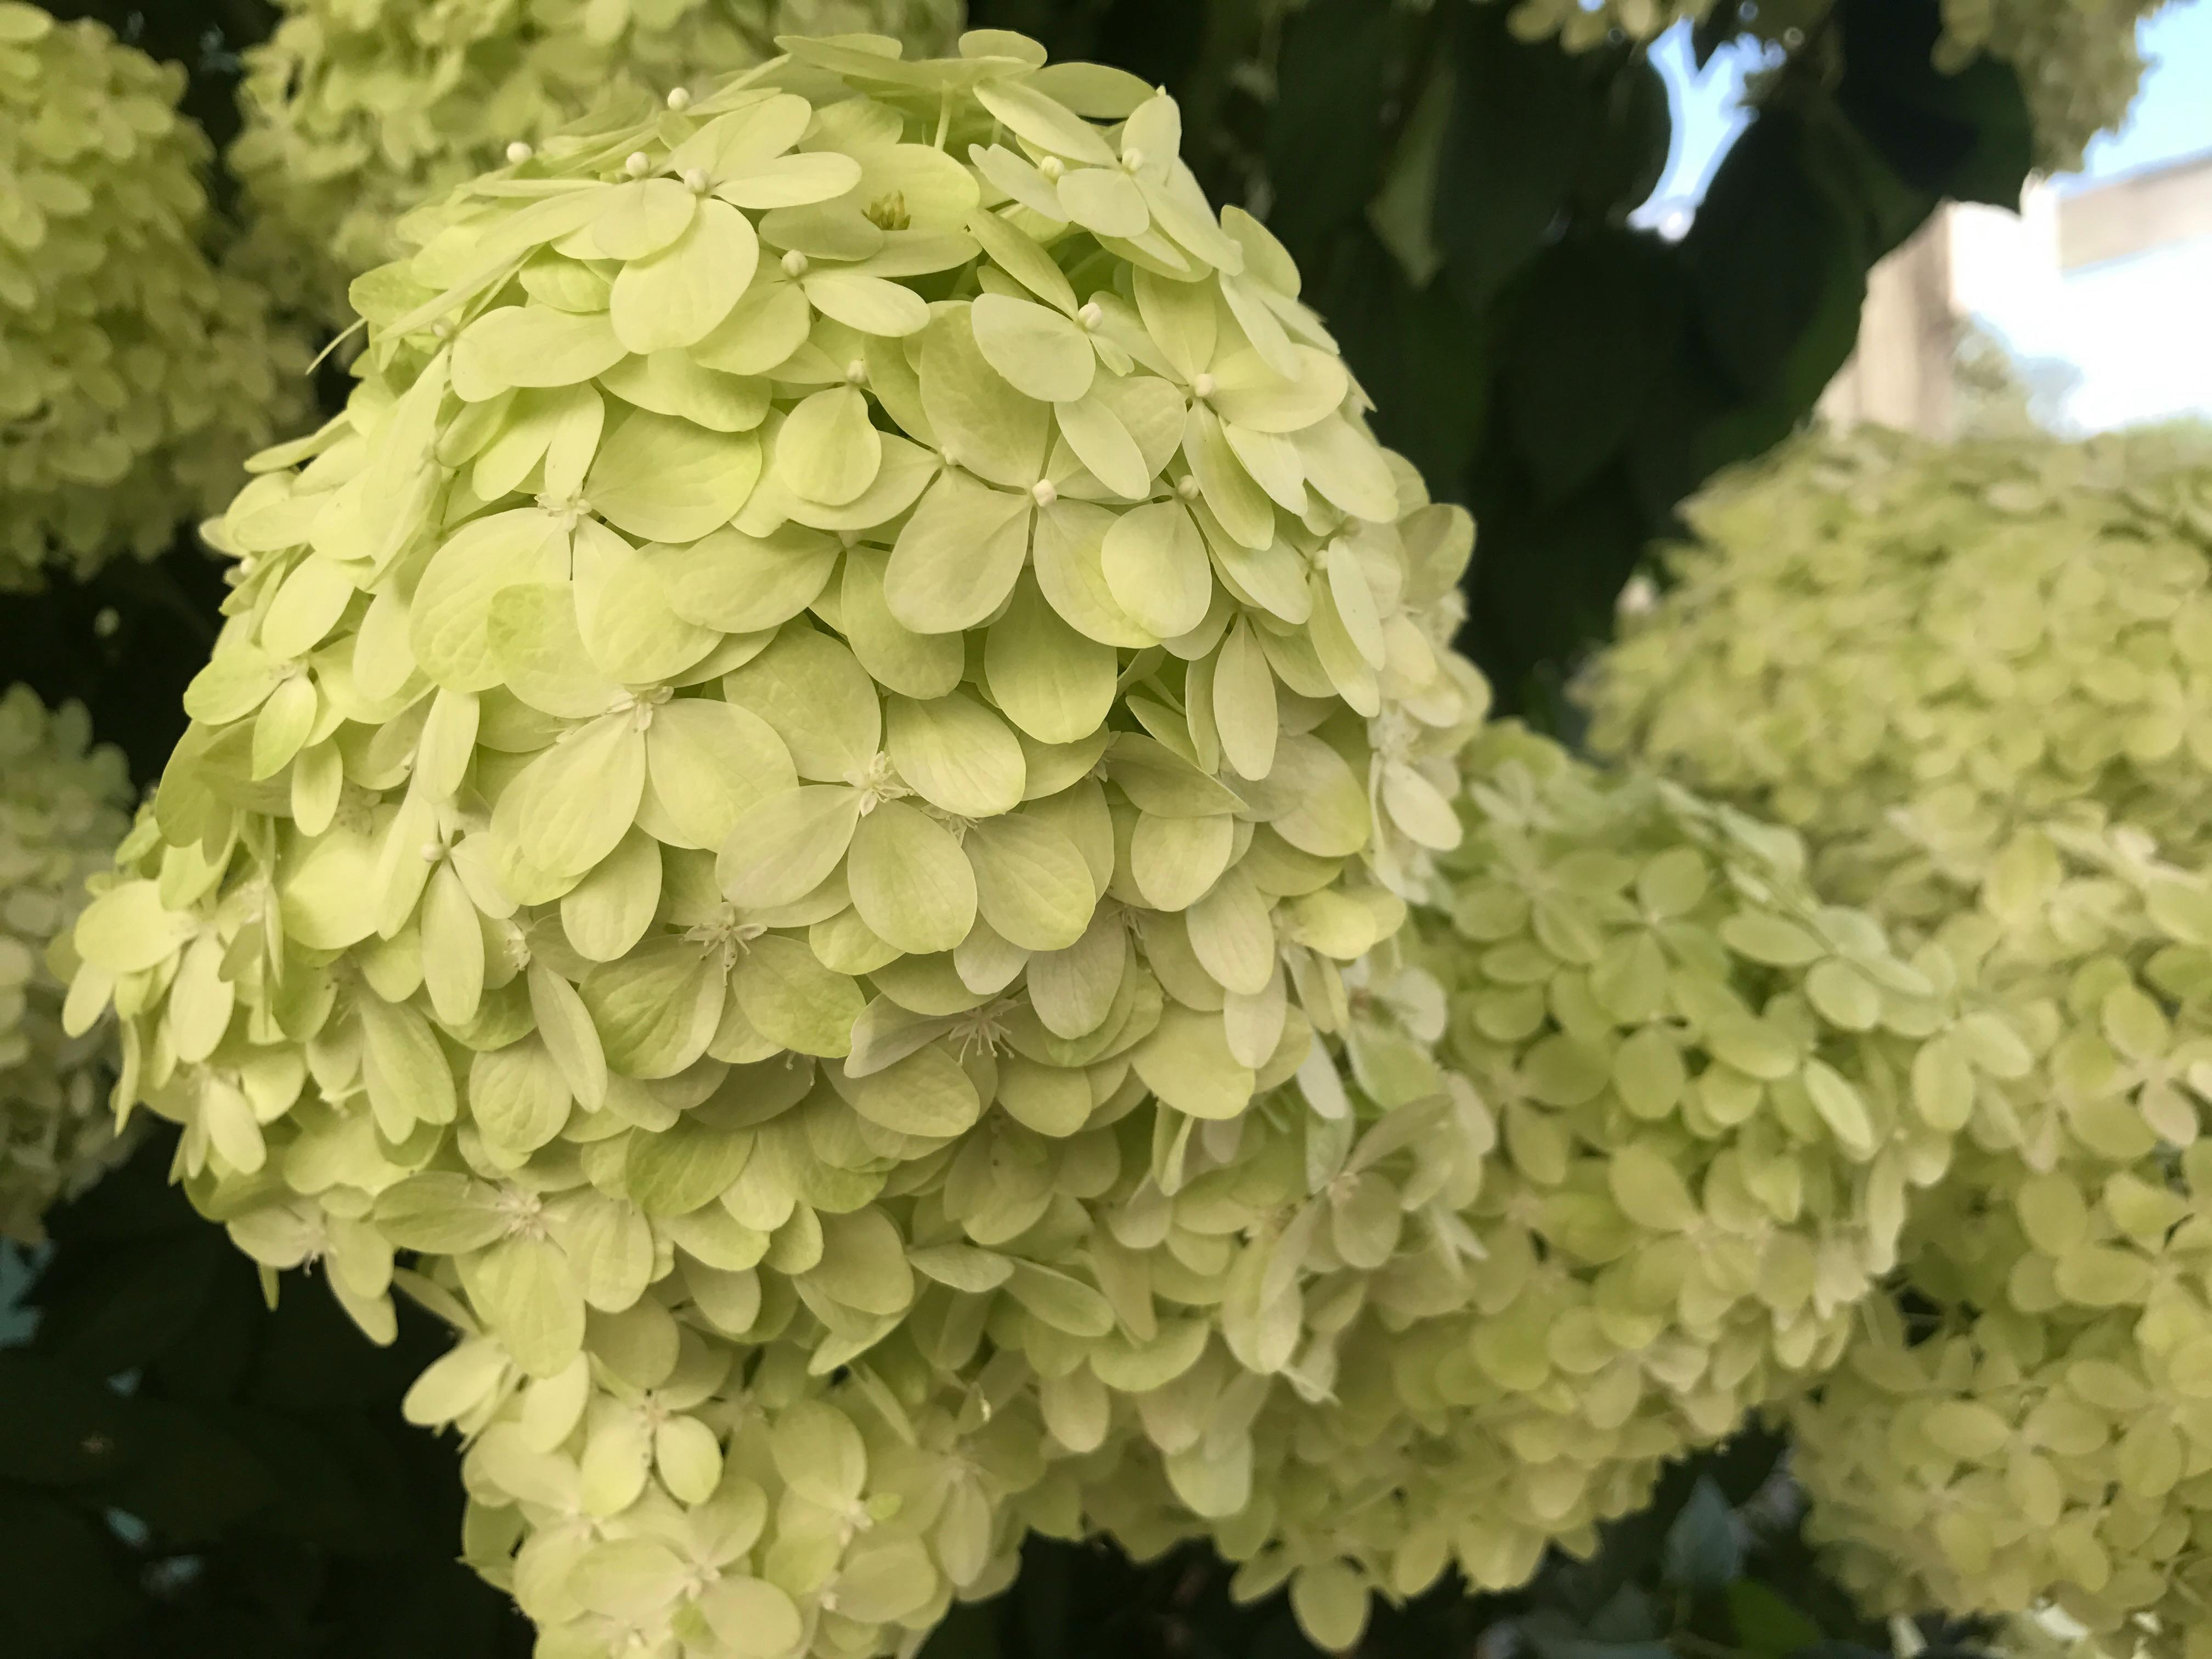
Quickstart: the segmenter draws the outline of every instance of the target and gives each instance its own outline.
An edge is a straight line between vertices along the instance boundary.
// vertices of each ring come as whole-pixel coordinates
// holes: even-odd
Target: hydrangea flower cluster
[[[1084,1465],[1085,1516],[1140,1555],[1196,1534],[1241,1565],[1235,1588],[1256,1596],[1285,1583],[1307,1632],[1332,1650],[1354,1645],[1370,1593],[1413,1596],[1454,1566],[1480,1589],[1517,1587],[1552,1544],[1594,1548],[1599,1524],[1645,1504],[1663,1462],[1733,1432],[1750,1411],[1802,1394],[1834,1363],[1877,1280],[1893,1268],[1909,1195],[1946,1171],[1960,1103],[1919,1057],[1980,1036],[1940,953],[1901,961],[1864,915],[1821,904],[1806,886],[1796,840],[1645,777],[1596,772],[1542,738],[1495,726],[1469,752],[1465,842],[1443,860],[1448,907],[1416,908],[1412,929],[1364,963],[1340,1064],[1356,1102],[1404,1100],[1354,1147],[1316,1163],[1310,1115],[1305,1173],[1346,1264],[1376,1261],[1415,1191],[1431,1188],[1450,1207],[1408,1213],[1406,1244],[1353,1295],[1325,1276],[1306,1298],[1334,1340],[1325,1370],[1301,1363],[1271,1392],[1229,1369],[1197,1384],[1228,1431],[1200,1427],[1176,1383],[1173,1421],[1212,1462],[1179,1461],[1158,1432],[1163,1407],[1139,1397],[1148,1438],[1109,1443]],[[1417,1187],[1369,1155],[1425,1110],[1449,1161],[1414,1167]]]
[[[210,156],[205,137],[176,108],[185,79],[181,67],[159,64],[91,21],[62,25],[35,6],[0,0],[0,591],[35,586],[49,561],[85,572],[120,551],[149,557],[170,543],[180,518],[217,508],[234,487],[237,467],[304,404],[305,350],[270,325],[264,297],[249,284],[210,265],[208,203],[200,174]]]
[[[1943,32],[1934,58],[1937,69],[1954,74],[1985,52],[2009,64],[2020,76],[2034,129],[2039,166],[2054,173],[2077,169],[2089,140],[2122,123],[2146,67],[2136,47],[2136,25],[2168,0],[2105,0],[2088,5],[2075,0],[1942,0]],[[1620,37],[1646,43],[1680,21],[1703,21],[1714,8],[1711,0],[1511,0],[1514,33],[1527,41],[1556,38],[1570,51],[1585,51]],[[1830,0],[1784,0],[1760,6],[1750,28],[1770,40],[1810,33],[1826,18]]]
[[[1346,1388],[1340,1452],[1372,1468],[1387,1447],[1417,1499],[1412,1558],[1430,1560],[1448,1540],[1471,1582],[1496,1589],[1518,1583],[1553,1539],[1593,1547],[1596,1524],[1644,1502],[1661,1462],[1732,1433],[1752,1409],[1798,1392],[1834,1362],[1862,1303],[1893,1263],[1909,1194],[1944,1175],[1958,1121],[1954,1103],[1927,1087],[1917,1057],[1959,1024],[1952,983],[1941,960],[1901,960],[1864,914],[1822,903],[1807,884],[1796,838],[1647,776],[1590,769],[1547,740],[1504,727],[1486,735],[1471,755],[1467,840],[1449,856],[1448,912],[1420,915],[1421,957],[1449,992],[1443,1055],[1497,1115],[1498,1150],[1464,1219],[1482,1249],[1469,1299],[1389,1346]]]
[[[2091,140],[2121,125],[2147,67],[2136,46],[2138,26],[2169,0],[2106,0],[2087,6],[2070,0],[1942,0],[1945,32],[1936,57],[1938,68],[1953,72],[1984,52],[2010,64],[2021,78],[2034,131],[2038,167],[2052,173],[2076,170]]]
[[[1667,556],[1674,583],[1595,664],[1589,683],[1593,742],[1811,835],[1821,889],[1875,907],[1887,921],[1953,908],[2009,833],[2075,801],[2091,801],[2185,854],[2204,846],[2212,800],[2212,456],[2157,435],[2070,444],[2040,439],[1945,447],[1877,428],[1814,436],[1718,481],[1686,510],[1697,539]]]
[[[67,972],[67,934],[82,906],[86,880],[106,866],[129,825],[130,787],[119,750],[89,745],[89,721],[78,704],[49,712],[31,689],[17,684],[0,696],[0,1237],[35,1243],[41,1237],[40,1218],[52,1203],[82,1191],[119,1158],[122,1149],[105,1096],[112,1072],[112,1033],[107,1028],[70,1036],[63,1030],[64,980],[49,960],[50,947],[59,945]]]
[[[1487,693],[1448,646],[1473,527],[1367,434],[1360,398],[1278,244],[1249,216],[1215,216],[1179,159],[1176,106],[1130,76],[979,31],[950,60],[906,61],[889,39],[783,40],[788,57],[642,119],[589,122],[409,220],[418,251],[355,285],[370,330],[348,410],[319,434],[270,453],[208,537],[237,561],[230,614],[153,806],[76,930],[76,1026],[113,1006],[124,1030],[118,1094],[183,1125],[178,1168],[197,1202],[271,1269],[314,1261],[367,1329],[388,1329],[394,1264],[469,1337],[422,1382],[410,1411],[469,1431],[470,1553],[541,1622],[550,1654],[885,1651],[1008,1572],[1021,1527],[1082,1525],[1085,1455],[1141,1433],[1194,1512],[1236,1510],[1253,1415],[1274,1384],[1325,1394],[1344,1330],[1369,1295],[1456,1273],[1451,1210],[1476,1179],[1482,1142],[1429,1064],[1361,1074],[1362,971],[1460,837],[1455,762]]]
[[[701,90],[720,74],[750,68],[775,54],[776,36],[874,32],[902,39],[919,56],[948,48],[960,24],[958,0],[279,0],[280,20],[268,40],[249,50],[240,97],[245,127],[228,158],[244,184],[254,222],[246,258],[293,303],[337,326],[350,320],[349,280],[410,252],[398,228],[403,215],[501,163],[510,145],[535,143],[600,102],[656,96],[675,84]]]
[[[1838,1574],[1874,1605],[2009,1614],[2055,1605],[2102,1640],[2187,1652],[2212,1576],[2212,1424],[2203,1280],[2201,1130],[2212,1087],[2212,891],[2201,871],[2206,713],[2205,465],[2202,451],[2160,435],[2075,447],[2040,441],[1936,451],[1891,434],[1813,443],[1720,487],[1692,513],[1707,545],[1677,556],[1682,581],[1598,668],[1599,738],[1677,769],[1698,787],[1803,823],[1817,861],[1955,981],[1959,1022],[1922,1048],[1913,1080],[1938,1092],[1962,1135],[1957,1165],[1909,1221],[1896,1296],[1871,1304],[1838,1369],[1795,1412],[1800,1477]],[[2178,866],[2124,816],[2169,832],[2184,849]],[[1739,741],[1714,720],[1723,697],[1737,710]],[[1655,653],[1665,645],[1676,690],[1662,684]]]
[[[2212,1097],[2212,883],[2158,861],[2141,836],[2075,825],[2021,831],[1993,860],[1977,895],[1933,935],[1978,1001],[2010,1010],[2028,1068],[1978,1085],[1959,1168],[1911,1223],[1905,1249],[1907,1297],[1875,1307],[1819,1399],[1796,1410],[1797,1473],[1815,1501],[1808,1525],[1845,1582],[1877,1608],[1936,1603],[1958,1612],[2022,1613],[2051,1602],[2106,1643],[2160,1653],[2201,1652],[2212,1556],[2212,1317],[2204,1298],[2212,1170],[2202,1131]]]

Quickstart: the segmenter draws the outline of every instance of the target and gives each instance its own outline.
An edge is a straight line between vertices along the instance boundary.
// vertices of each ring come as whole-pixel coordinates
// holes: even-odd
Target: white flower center
[[[805,275],[809,268],[807,256],[794,249],[787,252],[781,258],[781,264],[783,270],[789,277],[797,278]]]
[[[545,1235],[542,1200],[535,1194],[508,1188],[501,1193],[494,1204],[509,1236],[543,1238]]]
[[[1058,496],[1055,485],[1049,479],[1040,479],[1031,488],[1030,493],[1038,507],[1049,507],[1056,502]]]
[[[526,142],[518,140],[510,143],[506,148],[505,154],[507,161],[513,165],[520,165],[531,160],[534,154],[533,147]]]
[[[879,750],[862,770],[848,775],[847,781],[861,796],[860,810],[863,816],[868,815],[884,801],[903,798],[914,793],[900,779],[887,755]]]
[[[768,931],[763,924],[744,919],[734,905],[726,902],[720,906],[713,920],[690,927],[684,936],[687,941],[703,946],[705,955],[720,955],[721,969],[726,975],[733,969],[737,959],[749,946],[750,942]]]
[[[580,495],[560,497],[541,493],[536,499],[536,505],[542,510],[555,517],[563,529],[573,530],[580,520],[589,514],[591,509],[587,501]]]
[[[617,714],[627,712],[632,714],[636,730],[642,732],[650,729],[655,712],[672,698],[672,688],[660,686],[644,690],[626,692],[608,712]]]
[[[955,1018],[947,1032],[956,1039],[958,1054],[963,1059],[976,1049],[994,1055],[1006,1037],[1006,1019],[1017,1006],[1012,999],[999,999]]]
[[[639,151],[629,154],[624,163],[624,171],[634,179],[641,179],[652,170],[652,159],[644,152]]]

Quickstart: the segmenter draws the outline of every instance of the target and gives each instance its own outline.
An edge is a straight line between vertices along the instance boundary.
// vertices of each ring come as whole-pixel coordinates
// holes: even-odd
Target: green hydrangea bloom
[[[1954,74],[1986,52],[2011,65],[2021,78],[2035,135],[2038,166],[2054,173],[2074,170],[2092,138],[2119,125],[2136,94],[2145,65],[2136,46],[2136,26],[2168,0],[2107,0],[2094,5],[2070,0],[1942,0],[1943,32],[1934,54],[1937,69]],[[1646,43],[1680,21],[1702,22],[1715,8],[1711,0],[1511,0],[1513,31],[1526,41],[1557,38],[1571,51],[1586,51],[1622,36]],[[1769,0],[1746,27],[1770,41],[1814,32],[1826,21],[1830,0]]]
[[[1969,1149],[1908,1224],[1897,1297],[1872,1304],[1839,1369],[1796,1413],[1799,1474],[1815,1500],[1810,1525],[1844,1579],[1875,1607],[2014,1613],[2054,1604],[2101,1639],[2167,1654],[2202,1650],[2212,1456],[2211,1331],[2197,1283],[2206,1167],[2199,1138],[2212,1083],[2212,888],[2200,873],[2204,792],[2207,465],[2202,448],[2166,434],[2070,447],[2046,441],[1968,446],[1949,454],[1887,434],[1811,442],[1717,489],[1692,513],[1706,545],[1678,556],[1682,580],[1598,667],[1598,734],[1728,798],[1803,823],[1820,871],[1950,967],[1959,1017],[1914,1059],[1913,1091]],[[2156,828],[2185,849],[2179,868],[2125,816]]]
[[[2184,852],[2203,845],[2212,800],[2212,455],[2166,434],[2071,444],[2041,439],[1945,447],[1874,428],[1813,437],[1723,477],[1686,508],[1697,539],[1667,554],[1674,583],[1646,614],[1629,617],[1589,678],[1593,743],[1812,834],[1819,885],[1891,917],[1941,915],[1956,905],[2005,837],[2070,802],[2089,800]]]
[[[774,54],[777,35],[877,32],[898,37],[924,57],[951,46],[964,8],[956,0],[280,0],[281,16],[269,40],[248,50],[240,103],[245,126],[228,158],[245,186],[254,224],[247,256],[294,304],[341,325],[353,315],[345,296],[349,280],[409,251],[398,223],[406,212],[501,164],[513,144],[533,145],[596,104],[660,94],[674,85],[701,90],[719,75],[751,67]]]
[[[1970,1090],[1955,1082],[1971,1152],[1911,1226],[1905,1249],[1906,1298],[1875,1308],[1820,1398],[1796,1411],[1797,1474],[1815,1501],[1808,1525],[1845,1583],[1885,1611],[1934,1602],[1960,1613],[2018,1613],[2052,1604],[2117,1650],[2201,1655],[2212,1637],[2201,1614],[2212,1571],[2212,1318],[2203,1299],[2212,1144],[2200,1138],[2212,1101],[2212,883],[2158,860],[2140,834],[2081,824],[2021,832],[1992,860],[1978,895],[1932,936],[1991,1012],[1981,1037],[2016,1053]]]
[[[304,405],[305,350],[270,325],[258,290],[210,264],[208,205],[201,176],[210,155],[204,136],[175,108],[185,81],[181,67],[159,64],[91,21],[63,25],[31,5],[0,0],[0,591],[35,586],[49,560],[86,572],[119,551],[150,557],[170,544],[179,520],[217,509],[234,488],[237,466]]]
[[[124,1150],[104,1097],[112,1070],[112,1031],[106,1025],[72,1036],[63,1030],[64,978],[68,969],[66,935],[82,906],[87,879],[106,866],[128,826],[129,782],[119,750],[89,745],[89,722],[79,704],[50,713],[27,687],[17,684],[0,696],[0,1237],[32,1243],[41,1238],[40,1218],[51,1203],[79,1193],[119,1158]],[[49,962],[50,945],[62,951],[60,975]]]
[[[1902,961],[1866,915],[1820,903],[1806,884],[1796,838],[1642,776],[1599,772],[1528,732],[1497,727],[1469,754],[1465,842],[1447,858],[1440,904],[1418,909],[1405,959],[1370,958],[1345,1061],[1355,1085],[1441,1091],[1457,1139],[1486,1159],[1456,1158],[1428,1240],[1332,1308],[1329,1368],[1258,1400],[1249,1496],[1231,1513],[1192,1503],[1159,1446],[1139,1447],[1141,1482],[1116,1468],[1092,1503],[1119,1537],[1146,1552],[1191,1533],[1194,1510],[1250,1595],[1290,1583],[1302,1617],[1324,1646],[1350,1646],[1367,1592],[1416,1595],[1453,1565],[1476,1588],[1506,1590],[1527,1580],[1549,1545],[1594,1548],[1599,1523],[1642,1506],[1664,1461],[1735,1431],[1750,1411],[1800,1393],[1834,1362],[1873,1286],[1893,1267],[1909,1193],[1943,1175],[1956,1126],[1911,1084],[1923,1042],[1950,1034],[1960,1014],[1945,960]],[[1394,1188],[1371,1192],[1355,1158],[1324,1185],[1336,1229],[1395,1212]],[[1434,1048],[1457,1075],[1400,1085]]]
[[[1178,159],[1176,107],[1131,76],[977,32],[954,60],[904,61],[887,39],[785,40],[790,57],[639,122],[603,117],[409,219],[420,250],[355,285],[370,328],[349,410],[318,435],[271,453],[208,536],[238,561],[230,615],[153,807],[77,930],[79,1017],[112,1000],[124,1028],[118,1094],[184,1126],[178,1167],[196,1201],[271,1269],[315,1261],[366,1328],[388,1328],[395,1255],[467,1337],[410,1404],[471,1433],[471,1557],[514,1589],[555,1652],[875,1653],[1004,1579],[1023,1527],[1085,1525],[1085,1458],[1146,1443],[1188,1454],[1188,1423],[1142,1400],[1193,1376],[1244,1404],[1328,1370],[1346,1297],[1451,1271],[1432,1246],[1480,1153],[1425,1055],[1364,1073],[1360,960],[1392,937],[1459,836],[1455,758],[1487,702],[1479,676],[1448,649],[1473,528],[1365,432],[1361,399],[1279,246],[1247,215],[1214,216]],[[1364,1196],[1347,1230],[1322,1231],[1346,1159]],[[1237,1498],[1185,1456],[1194,1510]],[[1207,1423],[1231,1468],[1250,1414]]]

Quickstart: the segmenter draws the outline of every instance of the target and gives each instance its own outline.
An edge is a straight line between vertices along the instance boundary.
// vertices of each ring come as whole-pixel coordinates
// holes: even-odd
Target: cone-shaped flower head
[[[106,1024],[74,1037],[63,1031],[64,983],[48,954],[58,945],[62,974],[70,961],[66,936],[83,904],[86,879],[109,863],[128,826],[129,784],[118,750],[88,746],[89,726],[82,708],[73,703],[51,714],[27,687],[16,684],[0,696],[0,1237],[29,1243],[41,1237],[40,1218],[48,1206],[88,1186],[120,1153],[106,1095],[112,1073],[112,1028]]]
[[[1601,656],[1590,679],[1595,741],[1723,799],[1805,830],[1824,888],[1890,916],[1942,914],[1958,904],[2010,830],[2082,799],[2187,850],[2203,843],[2212,803],[2212,456],[2154,434],[2068,444],[2044,439],[1943,447],[1869,428],[1844,437],[1813,436],[1716,483],[1688,509],[1697,540],[1668,555],[1675,583]]]
[[[900,38],[919,56],[948,48],[960,24],[960,0],[278,0],[279,21],[268,40],[247,50],[240,100],[245,127],[228,157],[245,185],[252,225],[246,257],[287,300],[339,325],[351,319],[346,289],[352,278],[408,251],[397,227],[403,215],[506,161],[511,146],[532,146],[595,106],[659,97],[673,86],[696,91],[775,55],[776,36],[870,31]]]
[[[1677,556],[1681,580],[1599,667],[1599,734],[1727,797],[1802,823],[1816,863],[1897,930],[1923,969],[1954,985],[1957,1017],[1914,1057],[1911,1097],[1929,1122],[1958,1129],[1963,1147],[1946,1180],[1911,1210],[1895,1294],[1868,1305],[1841,1364],[1796,1412],[1798,1474],[1814,1500],[1809,1528],[1844,1579],[1875,1608],[2014,1613],[2055,1604],[2098,1634],[2184,1652],[2212,1581],[2203,1474],[2212,1468],[2212,1319],[2202,1292],[2208,1180],[2201,1137],[2212,1094],[2212,887],[2107,814],[2133,814],[2201,850],[2212,726],[2203,513],[2212,469],[2155,434],[2076,447],[2042,441],[1936,450],[1891,434],[1813,442],[1718,487],[1692,514],[1705,544]]]
[[[2130,831],[2022,830],[1995,856],[1976,896],[1933,934],[1981,1011],[1960,1030],[1966,1048],[1931,1052],[1923,1064],[1963,1118],[1966,1146],[1952,1176],[1916,1212],[1905,1243],[1904,1297],[1871,1307],[1841,1365],[1796,1416],[1798,1474],[1814,1501],[1808,1528],[1842,1579],[1878,1611],[1937,1604],[1960,1613],[2027,1612],[2053,1604],[2099,1635],[2166,1655],[2203,1650],[2202,1601],[2212,1589],[2212,1322],[2203,1290],[2212,1239],[2212,890],[2201,874],[2164,864]],[[1961,1063],[1976,1054],[1990,1063],[1972,1079]]]
[[[635,124],[586,126],[410,219],[421,251],[358,283],[370,328],[348,410],[319,434],[270,455],[209,536],[238,559],[231,613],[149,817],[79,927],[81,1012],[111,994],[125,1026],[122,1094],[184,1125],[179,1168],[196,1200],[268,1266],[316,1261],[366,1327],[386,1328],[394,1251],[418,1253],[412,1285],[469,1334],[410,1404],[472,1434],[471,1552],[568,1651],[876,1652],[1005,1577],[1023,1526],[1084,1524],[1076,1459],[1141,1432],[1135,1397],[1192,1374],[1229,1398],[1216,1439],[1232,1451],[1272,1389],[1326,1389],[1346,1313],[1386,1278],[1457,1300],[1450,1214],[1482,1152],[1416,1044],[1382,1071],[1358,1060],[1370,967],[1459,835],[1455,759],[1487,698],[1447,646],[1472,526],[1367,435],[1360,399],[1280,248],[1247,216],[1215,216],[1178,160],[1176,106],[1127,76],[979,33],[954,60],[903,62],[888,40],[786,40],[792,57]],[[1155,1443],[1188,1450],[1188,1424],[1165,1417]],[[1236,1508],[1234,1480],[1187,1501]]]
[[[159,64],[91,21],[63,25],[28,4],[0,0],[0,590],[34,586],[48,560],[85,571],[119,551],[150,556],[168,544],[179,521],[217,508],[234,487],[237,466],[304,404],[305,351],[269,327],[264,299],[251,285],[210,267],[204,135],[175,108],[185,81],[181,67]]]

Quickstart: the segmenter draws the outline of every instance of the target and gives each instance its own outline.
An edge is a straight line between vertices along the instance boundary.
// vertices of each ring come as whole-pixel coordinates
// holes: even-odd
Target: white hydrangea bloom
[[[295,419],[305,403],[306,350],[269,322],[266,298],[252,284],[210,264],[206,138],[176,107],[186,78],[181,67],[159,64],[91,21],[62,24],[31,5],[0,0],[0,591],[36,586],[49,562],[84,574],[119,552],[150,558],[170,544],[179,523],[222,505],[241,461]]]
[[[113,1069],[112,1025],[73,1036],[63,1030],[64,984],[49,959],[49,947],[65,938],[84,903],[87,878],[107,866],[128,825],[129,783],[119,751],[89,745],[89,724],[82,708],[72,703],[50,714],[29,689],[18,684],[0,696],[0,1237],[35,1243],[46,1207],[88,1187],[123,1150],[105,1096]]]
[[[877,33],[902,40],[919,56],[945,49],[960,27],[961,0],[278,0],[279,20],[270,39],[249,49],[240,96],[245,126],[228,158],[245,185],[252,233],[245,258],[292,302],[339,325],[350,319],[347,283],[406,251],[398,225],[405,213],[529,149],[596,104],[684,95],[775,55],[777,35]]]
[[[1364,404],[1281,248],[1249,215],[1213,213],[1181,161],[1176,106],[1132,76],[981,31],[953,59],[906,60],[887,38],[785,39],[788,58],[643,117],[603,115],[408,217],[415,252],[354,284],[369,333],[347,410],[319,434],[270,453],[208,536],[237,561],[230,614],[151,811],[77,930],[79,1016],[112,1001],[125,1031],[119,1094],[182,1125],[179,1170],[196,1202],[271,1268],[314,1262],[367,1329],[388,1331],[396,1257],[465,1338],[416,1390],[410,1412],[470,1434],[471,1558],[514,1592],[552,1653],[867,1654],[909,1644],[951,1601],[1002,1583],[1024,1528],[1084,1526],[1091,1459],[1156,1448],[1195,1514],[1236,1504],[1251,1418],[1220,1416],[1204,1463],[1166,1399],[1327,1387],[1347,1305],[1370,1282],[1432,1285],[1483,1152],[1419,1046],[1378,1070],[1361,1031],[1372,1007],[1421,1005],[1387,945],[1460,836],[1455,758],[1488,697],[1449,640],[1473,527],[1368,434]]]

